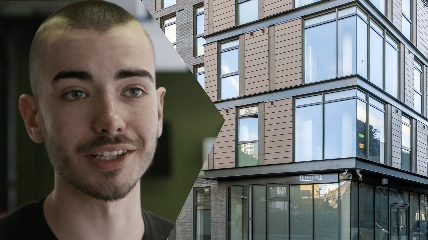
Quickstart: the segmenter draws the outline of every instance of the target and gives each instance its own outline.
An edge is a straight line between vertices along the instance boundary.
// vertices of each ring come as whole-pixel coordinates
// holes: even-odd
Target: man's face
[[[125,26],[116,27],[103,34],[94,30],[73,30],[54,37],[43,46],[44,53],[38,103],[39,109],[36,118],[41,125],[43,136],[50,159],[56,172],[65,180],[89,196],[106,201],[113,201],[123,198],[134,187],[151,163],[156,147],[156,142],[162,131],[162,113],[164,88],[156,89],[154,80],[155,72],[153,49],[138,23],[132,23]]]

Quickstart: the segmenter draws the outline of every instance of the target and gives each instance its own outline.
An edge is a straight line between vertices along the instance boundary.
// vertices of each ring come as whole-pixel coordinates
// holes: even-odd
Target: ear
[[[38,103],[36,98],[32,96],[27,94],[20,95],[18,106],[19,104],[19,109],[23,118],[26,129],[30,137],[34,142],[39,143],[44,142],[44,138],[41,126],[40,119],[38,119],[39,113]]]
[[[166,93],[166,89],[162,87],[161,87],[157,89],[157,104],[158,122],[158,130],[157,137],[159,138],[161,136],[163,127],[163,113],[164,97]]]

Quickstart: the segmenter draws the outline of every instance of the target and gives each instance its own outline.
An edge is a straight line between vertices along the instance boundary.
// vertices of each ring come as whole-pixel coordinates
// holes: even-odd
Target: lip
[[[93,149],[85,155],[88,156],[95,155],[96,153],[105,152],[110,152],[123,150],[130,151],[134,151],[136,150],[135,146],[127,144],[117,144],[113,145],[108,145]]]
[[[128,151],[116,159],[108,160],[103,160],[97,159],[93,156],[88,155],[86,156],[91,164],[95,167],[101,170],[109,170],[118,169],[122,167],[126,164],[127,161],[134,152],[135,151]]]

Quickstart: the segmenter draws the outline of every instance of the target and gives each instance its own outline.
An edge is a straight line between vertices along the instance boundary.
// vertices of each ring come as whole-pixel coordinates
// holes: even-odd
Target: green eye
[[[82,99],[87,97],[87,94],[82,91],[78,90],[75,90],[71,91],[67,93],[62,96],[63,98],[70,101],[74,101]]]
[[[124,95],[129,97],[133,97],[134,98],[139,97],[144,93],[142,89],[138,88],[131,88],[126,91],[125,91]]]

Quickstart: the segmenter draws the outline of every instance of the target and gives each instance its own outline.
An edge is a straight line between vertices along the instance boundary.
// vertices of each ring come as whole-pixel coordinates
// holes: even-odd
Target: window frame
[[[419,85],[420,83],[419,90],[420,88],[419,92],[416,88],[415,83],[413,80],[413,88],[414,94],[418,94],[420,97],[420,109],[415,109],[415,105],[414,103],[414,108],[419,114],[423,114],[423,98],[424,94],[423,83],[423,66],[419,60],[415,59],[414,62],[413,72],[414,73],[417,71],[419,72]],[[413,73],[413,79],[414,80],[414,75],[415,76]],[[414,102],[415,104],[415,100],[414,98]]]
[[[240,121],[241,119],[250,118],[256,118],[257,120],[257,132],[259,135],[259,120],[260,112],[259,105],[250,105],[246,106],[242,106],[237,108],[236,128],[235,147],[236,156],[235,167],[243,167],[248,166],[250,165],[245,165],[241,166],[239,163],[239,148],[240,144],[242,144],[251,143],[256,144],[257,148],[257,164],[250,166],[255,166],[259,165],[260,157],[258,149],[259,143],[259,136],[257,136],[257,140],[241,141],[239,139],[240,131],[239,133],[240,127]],[[250,109],[253,108],[257,109],[257,113],[253,112],[246,113],[241,115],[240,110],[249,109]]]
[[[205,40],[204,35],[204,28],[202,32],[203,33],[198,34],[197,32],[198,20],[197,22],[198,16],[202,15],[203,16],[202,21],[203,27],[204,25],[204,5],[196,5],[194,8],[194,25],[193,36],[194,34],[193,43],[193,53],[194,57],[199,57],[204,55],[204,53],[198,54],[198,39],[202,39],[201,38]],[[198,9],[201,9],[202,7],[202,12],[198,12]]]
[[[241,93],[240,90],[240,63],[239,65],[240,59],[240,42],[239,38],[235,38],[224,41],[218,43],[218,51],[217,56],[221,56],[217,58],[218,83],[217,86],[217,99],[220,100],[229,99],[227,98],[222,98],[222,80],[225,78],[238,76],[238,92],[237,96],[231,97],[234,98],[239,97]],[[225,74],[221,74],[222,68],[221,70],[222,53],[226,53],[234,50],[238,50],[237,52],[238,70],[236,71]],[[227,47],[223,49],[222,50],[222,45],[237,41],[237,44],[232,46]]]
[[[161,0],[161,9],[163,9],[173,6],[177,4],[177,1],[175,0],[175,3],[165,7],[165,0]]]
[[[173,46],[176,50],[177,40],[177,35],[176,35],[175,42],[171,42],[168,38],[165,31],[165,28],[170,26],[175,25],[175,34],[178,34],[177,33],[177,22],[176,15],[168,15],[163,18],[161,22],[161,28],[163,31],[168,40]],[[168,20],[172,20],[173,19],[175,20],[169,23],[164,23],[168,21]]]
[[[201,86],[205,91],[205,68],[203,64],[199,65],[195,65],[194,68],[194,73],[195,77],[199,84],[200,84],[198,80],[198,76],[203,75],[204,75],[204,79],[203,80],[204,85],[201,85]],[[203,68],[202,72],[197,70],[201,68]]]
[[[413,3],[412,1],[414,0],[402,0],[402,7],[401,11],[402,21],[402,27],[403,25],[403,20],[407,21],[409,24],[409,36],[407,37],[406,33],[403,32],[403,27],[401,30],[402,34],[410,41],[412,41],[412,31],[413,33],[412,24],[412,17]],[[403,10],[403,1],[409,1],[409,12],[410,16],[407,16]]]
[[[240,21],[240,5],[244,3],[252,1],[257,2],[257,5],[259,5],[259,0],[236,0],[235,5],[236,5],[235,18],[235,25],[238,26],[246,24],[259,20],[260,18],[258,10],[258,7],[257,10],[257,18],[248,22],[242,23]]]
[[[197,216],[197,207],[200,206],[209,206],[210,208],[210,212],[212,209],[212,191],[210,186],[205,186],[207,187],[197,187],[193,188],[193,240],[197,240],[197,233],[196,235],[198,221]],[[209,190],[210,200],[209,202],[205,202],[199,203],[197,201],[197,191],[200,190],[206,190],[208,189]],[[210,220],[210,225],[211,223],[212,217],[208,220]],[[211,237],[211,233],[210,231],[210,235]]]
[[[412,127],[413,127],[412,119],[409,115],[403,114],[401,118],[401,140],[402,138],[400,149],[400,162],[401,164],[400,169],[407,171],[412,172],[412,168],[413,156],[412,158],[413,150],[413,144],[414,146],[413,137],[413,131]],[[410,146],[408,147],[404,146],[403,143],[403,125],[407,126],[409,129]],[[408,151],[409,153],[409,170],[403,169],[402,154],[403,150]],[[404,119],[407,119],[409,123],[404,122]]]

